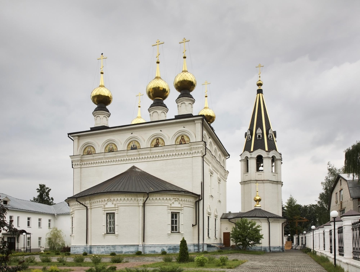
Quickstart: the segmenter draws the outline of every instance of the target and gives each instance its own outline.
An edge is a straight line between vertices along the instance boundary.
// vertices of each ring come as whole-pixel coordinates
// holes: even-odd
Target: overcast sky
[[[344,150],[360,139],[359,89],[360,61],[360,1],[159,1],[8,1],[0,0],[0,77],[1,81],[0,118],[0,191],[18,198],[29,199],[36,195],[38,184],[43,183],[52,189],[51,194],[58,203],[72,194],[72,170],[69,156],[72,152],[72,142],[67,136],[68,132],[87,130],[94,125],[92,113],[95,107],[90,98],[91,91],[98,86],[99,66],[97,59],[102,51],[107,58],[105,62],[105,84],[115,97],[108,108],[111,112],[110,126],[129,124],[137,114],[136,93],[144,93],[147,84],[155,75],[155,48],[151,46],[158,39],[166,43],[161,46],[160,65],[162,78],[170,85],[171,93],[165,102],[169,109],[168,119],[177,114],[175,99],[179,96],[172,84],[174,78],[182,69],[182,47],[178,44],[183,38],[190,39],[188,50],[188,70],[197,77],[198,85],[192,94],[196,100],[193,113],[198,113],[204,106],[204,82],[209,80],[209,105],[217,115],[213,126],[231,156],[228,162],[228,210],[240,211],[240,173],[239,160],[256,95],[257,65],[261,62],[264,94],[273,129],[277,131],[278,148],[283,155],[283,202],[291,195],[301,204],[315,203],[321,190],[321,183],[326,175],[328,161],[339,167],[343,166]],[[144,95],[142,112],[145,120],[149,120],[147,109],[152,101]]]

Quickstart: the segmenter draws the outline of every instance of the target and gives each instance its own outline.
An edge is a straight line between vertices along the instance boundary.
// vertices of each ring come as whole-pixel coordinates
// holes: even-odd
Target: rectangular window
[[[217,221],[215,217],[215,226],[214,224],[215,229],[214,227],[215,231],[214,234],[216,235],[214,235],[215,239],[217,238],[216,227],[217,227],[216,222]]]
[[[51,229],[51,219],[48,219],[48,228]]]
[[[179,229],[179,224],[180,214],[176,212],[172,212],[171,215],[171,232],[177,232],[181,231]]]
[[[38,228],[41,228],[41,218],[39,218],[38,221]]]
[[[341,189],[339,194],[340,200],[341,201],[343,201],[343,190]]]
[[[13,217],[11,214],[9,217],[9,224],[13,225]]]
[[[210,238],[210,216],[207,217],[208,221],[207,219],[208,223],[207,221],[208,224],[207,225],[207,230],[208,238]]]
[[[338,193],[336,192],[335,201],[336,205],[338,202]]]
[[[27,248],[30,248],[31,246],[31,238],[29,235],[27,238]]]
[[[17,216],[17,227],[20,227],[20,216]]]
[[[27,227],[31,227],[31,217],[27,217]]]
[[[38,247],[41,247],[41,243],[42,239],[41,237],[38,237]]]
[[[115,213],[106,213],[106,233],[110,234],[114,234],[115,232]]]

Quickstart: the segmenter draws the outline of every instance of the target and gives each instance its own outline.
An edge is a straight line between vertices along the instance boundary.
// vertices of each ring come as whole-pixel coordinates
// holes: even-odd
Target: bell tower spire
[[[255,194],[254,185],[256,184],[256,199],[258,196],[258,186],[262,192],[266,192],[262,204],[262,209],[281,216],[282,214],[282,181],[281,177],[282,157],[278,150],[277,144],[276,131],[273,130],[266,105],[263,93],[263,82],[261,78],[261,70],[264,66],[260,64],[255,68],[259,69],[258,74],[259,78],[256,83],[257,87],[257,92],[248,130],[245,132],[244,147],[241,156],[241,191],[242,211],[246,212],[253,208],[252,196]]]

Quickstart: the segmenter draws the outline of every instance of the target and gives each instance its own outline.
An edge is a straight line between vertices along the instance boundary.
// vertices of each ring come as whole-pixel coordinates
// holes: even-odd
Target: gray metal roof
[[[146,193],[167,192],[180,193],[185,194],[198,195],[194,193],[172,184],[154,176],[140,169],[135,166],[133,166],[124,172],[101,183],[83,191],[67,199],[71,199],[83,197],[93,195],[111,193]]]
[[[360,198],[360,183],[358,179],[353,179],[352,175],[348,174],[341,174],[338,176],[340,176],[345,180],[346,180],[348,185],[350,196],[353,199]],[[337,182],[336,182],[334,186],[335,186]]]
[[[16,198],[4,193],[0,193],[0,198],[2,201],[5,197],[9,199],[8,204],[4,206],[6,207],[11,211],[20,211],[29,212],[40,213],[57,215],[62,214],[70,214],[70,209],[66,202],[61,202],[54,205],[48,205],[21,199]]]
[[[226,219],[245,218],[279,218],[286,219],[278,215],[274,214],[262,209],[257,208],[247,212],[231,213],[224,213],[221,218],[222,219]]]

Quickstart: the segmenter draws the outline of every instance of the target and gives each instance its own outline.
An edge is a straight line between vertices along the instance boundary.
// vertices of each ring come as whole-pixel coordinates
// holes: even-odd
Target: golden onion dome
[[[97,60],[101,60],[100,75],[100,82],[99,87],[95,88],[92,92],[91,95],[91,99],[93,103],[97,105],[101,104],[105,106],[107,106],[110,104],[111,104],[113,98],[111,93],[110,90],[107,89],[104,84],[104,80],[103,75],[104,75],[103,68],[103,59],[106,59],[106,57],[103,57],[103,53],[101,53],[101,57]]]
[[[195,76],[189,72],[188,73],[186,62],[186,56],[183,57],[184,61],[183,64],[183,68],[182,72],[177,75],[174,80],[174,83],[173,83],[176,90],[180,92],[186,90],[190,92],[192,92],[195,88],[197,84],[197,82]]]
[[[261,202],[261,198],[258,193],[258,185],[256,182],[256,196],[254,198],[255,203],[256,201],[255,207],[261,207],[260,202]]]
[[[207,85],[209,84],[211,84],[206,81],[203,85],[205,85],[205,105],[203,109],[199,112],[199,115],[203,115],[208,123],[210,124],[214,122],[216,118],[216,116],[213,110],[212,110],[208,107],[208,103],[207,96],[208,98],[207,91]]]
[[[165,100],[168,96],[170,92],[170,89],[168,84],[161,78],[160,74],[159,65],[160,61],[157,61],[157,67],[156,74],[155,78],[151,81],[149,83],[146,88],[146,92],[148,96],[151,100],[158,99],[160,99]]]
[[[134,119],[133,120],[131,123],[132,124],[137,124],[146,122],[141,116],[139,117],[139,116]]]

